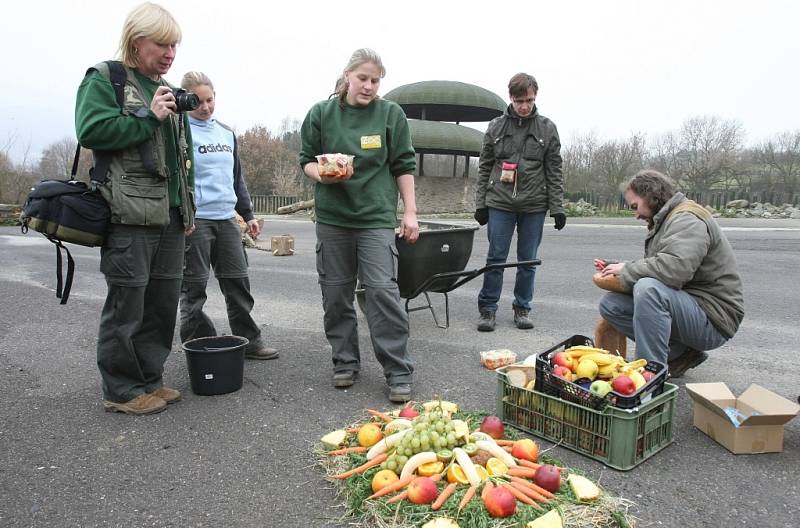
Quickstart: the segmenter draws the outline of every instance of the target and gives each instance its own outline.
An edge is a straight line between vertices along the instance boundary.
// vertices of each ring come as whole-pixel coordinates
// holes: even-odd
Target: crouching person
[[[706,351],[717,348],[734,336],[744,316],[742,285],[732,248],[719,226],[706,209],[677,192],[673,180],[656,171],[644,170],[635,175],[625,187],[625,199],[638,218],[648,223],[644,259],[622,263],[609,263],[597,258],[593,265],[605,276],[618,276],[621,286],[627,293],[606,293],[599,304],[600,315],[615,328],[636,342],[636,357],[668,364],[671,377],[680,377],[689,369],[697,366],[708,358]]]

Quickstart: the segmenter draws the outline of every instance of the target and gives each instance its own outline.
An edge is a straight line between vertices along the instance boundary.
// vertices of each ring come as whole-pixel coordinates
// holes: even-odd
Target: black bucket
[[[243,337],[227,335],[193,339],[182,344],[186,357],[192,391],[198,395],[215,395],[229,393],[239,390],[242,386],[245,347],[249,344],[249,340]]]

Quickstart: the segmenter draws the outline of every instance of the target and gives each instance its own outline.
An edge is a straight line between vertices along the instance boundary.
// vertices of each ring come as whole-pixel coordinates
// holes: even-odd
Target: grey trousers
[[[250,292],[247,257],[241,239],[241,233],[238,223],[233,219],[221,220],[195,219],[195,230],[186,240],[185,263],[180,301],[180,335],[183,342],[196,338],[216,336],[217,332],[214,323],[203,310],[207,297],[206,290],[211,267],[214,271],[225,300],[229,326],[233,334],[247,338],[250,342],[246,350],[258,350],[266,346],[259,327],[250,315],[255,302]]]
[[[133,226],[112,224],[101,254],[101,270],[105,276],[108,288],[107,296],[101,314],[97,346],[97,362],[101,374],[104,399],[115,402],[125,402],[143,394],[151,392],[162,386],[163,366],[171,350],[174,331],[183,264],[184,231],[179,210],[174,208],[170,210],[170,225],[162,227]]]
[[[323,300],[325,334],[331,346],[334,371],[358,371],[361,367],[356,313],[354,303],[357,277],[365,289],[366,315],[375,356],[382,366],[388,384],[411,383],[414,368],[407,349],[409,331],[408,318],[400,298],[397,282],[397,253],[394,229],[351,229],[316,223],[316,262]]]
[[[601,316],[615,328],[636,342],[636,357],[658,361],[665,364],[686,352],[687,348],[703,351],[714,349],[728,341],[713,325],[695,299],[685,291],[673,289],[652,278],[643,278],[636,282],[632,295],[611,292],[604,295],[600,302],[599,309]]]

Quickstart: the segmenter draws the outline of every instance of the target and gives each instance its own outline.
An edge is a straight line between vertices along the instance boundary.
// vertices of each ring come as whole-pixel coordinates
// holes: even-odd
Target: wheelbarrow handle
[[[443,279],[455,277],[462,277],[440,293],[447,293],[457,288],[489,270],[513,267],[526,266],[536,266],[541,265],[541,259],[535,259],[523,261],[491,264],[478,269],[438,273],[429,277],[416,288],[407,299],[413,299],[427,290],[432,283]]]

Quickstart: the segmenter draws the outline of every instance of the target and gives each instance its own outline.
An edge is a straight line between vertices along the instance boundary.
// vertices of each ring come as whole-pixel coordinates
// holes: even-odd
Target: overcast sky
[[[453,80],[479,85],[507,99],[507,81],[518,70],[533,74],[539,82],[538,110],[556,122],[565,145],[574,134],[595,130],[600,137],[622,139],[637,130],[651,137],[678,128],[690,116],[713,115],[742,122],[750,145],[778,132],[800,128],[799,1],[625,0],[502,1],[442,0],[383,2],[278,0],[274,3],[232,0],[165,0],[160,3],[176,17],[184,36],[167,79],[176,85],[187,70],[202,70],[211,76],[217,91],[217,117],[241,132],[258,123],[276,131],[284,117],[302,119],[311,104],[328,96],[354,48],[372,47],[382,55],[387,71],[380,94],[404,84],[427,80]],[[75,91],[87,67],[116,55],[123,19],[139,1],[119,0],[44,1],[28,0],[8,5],[0,22],[0,149],[10,144],[12,158],[19,162],[25,152],[35,162],[46,145],[74,134],[73,116]],[[471,125],[483,131],[486,124]]]

